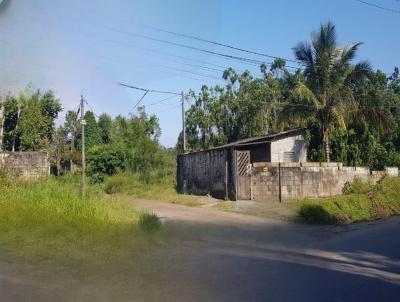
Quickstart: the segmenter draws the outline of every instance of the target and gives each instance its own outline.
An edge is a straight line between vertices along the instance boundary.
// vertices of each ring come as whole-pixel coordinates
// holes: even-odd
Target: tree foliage
[[[283,59],[276,59],[269,67],[262,65],[260,69],[263,76],[256,78],[246,71],[239,75],[231,68],[224,71],[225,86],[218,85],[213,87],[203,86],[199,93],[190,92],[192,103],[186,114],[186,125],[187,145],[189,152],[217,146],[243,138],[253,137],[296,127],[306,127],[309,147],[309,161],[340,161],[347,165],[364,165],[376,168],[400,165],[400,88],[399,69],[395,68],[393,74],[389,76],[378,70],[374,71],[367,62],[353,63],[361,43],[340,46],[337,41],[335,27],[330,23],[321,25],[317,33],[312,34],[311,43],[303,42],[294,47],[294,55],[303,66],[293,72],[289,71]],[[178,151],[182,152],[182,136],[180,134],[177,145]]]

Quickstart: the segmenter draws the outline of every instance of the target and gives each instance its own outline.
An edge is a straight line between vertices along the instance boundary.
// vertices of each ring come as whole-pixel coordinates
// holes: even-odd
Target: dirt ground
[[[400,228],[400,217],[382,221],[345,226],[310,226],[282,220],[220,211],[211,206],[196,208],[143,200],[137,200],[135,206],[157,213],[162,219],[164,227],[158,241],[149,246],[133,267],[106,263],[94,269],[61,267],[51,263],[21,263],[2,258],[0,262],[0,301],[280,301],[397,301],[400,294],[400,236],[396,235]]]

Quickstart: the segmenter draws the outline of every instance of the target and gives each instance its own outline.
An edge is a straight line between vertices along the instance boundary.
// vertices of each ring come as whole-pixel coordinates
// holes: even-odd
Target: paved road
[[[59,279],[49,276],[43,280],[44,273],[37,278],[10,277],[5,274],[1,275],[3,294],[3,301],[33,301],[221,301],[333,301],[400,301],[400,217],[378,222],[341,227],[323,226],[307,226],[276,220],[222,212],[209,208],[193,208],[147,201],[137,201],[136,206],[157,212],[165,222],[165,243],[147,252],[154,265],[142,270],[122,271],[106,278],[78,277],[65,271]]]

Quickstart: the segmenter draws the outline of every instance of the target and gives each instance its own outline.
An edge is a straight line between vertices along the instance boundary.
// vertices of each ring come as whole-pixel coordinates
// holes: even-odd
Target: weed
[[[153,232],[159,230],[161,227],[161,222],[159,218],[156,214],[143,211],[139,213],[139,215],[138,224],[141,229],[146,232]]]

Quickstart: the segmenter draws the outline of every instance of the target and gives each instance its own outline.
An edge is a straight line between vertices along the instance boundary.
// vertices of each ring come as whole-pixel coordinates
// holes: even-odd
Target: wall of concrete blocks
[[[13,176],[25,180],[29,179],[36,178],[50,174],[50,165],[47,153],[43,152],[14,152],[10,153],[0,153],[0,168],[4,169]]]
[[[228,194],[228,178],[228,165],[229,151],[226,149],[218,149],[205,152],[198,152],[178,156],[177,165],[177,191],[181,193],[185,193],[197,195],[204,195],[209,194],[214,197],[219,198],[225,198]]]
[[[341,195],[346,182],[352,182],[354,179],[359,178],[365,181],[377,181],[387,174],[393,176],[399,176],[399,169],[394,167],[387,168],[383,171],[370,171],[370,169],[365,167],[345,167],[340,163],[254,163],[251,178],[251,185],[252,199],[260,201],[271,201],[295,199],[300,199],[308,197],[326,197],[336,195]]]

